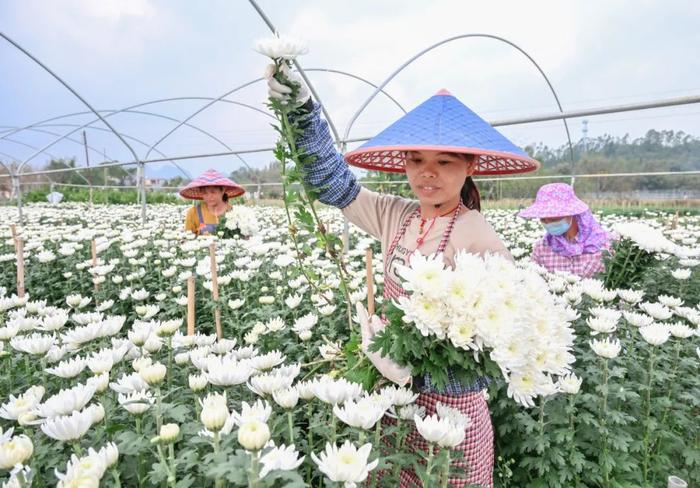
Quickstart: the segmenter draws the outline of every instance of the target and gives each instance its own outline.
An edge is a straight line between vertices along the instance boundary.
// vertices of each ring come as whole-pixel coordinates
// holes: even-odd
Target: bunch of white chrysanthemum
[[[690,250],[673,242],[666,237],[660,229],[653,228],[644,223],[638,222],[626,222],[615,225],[614,229],[618,234],[624,238],[630,239],[638,247],[648,252],[656,252],[672,254],[681,257],[696,254]]]
[[[575,357],[571,354],[574,336],[566,309],[556,301],[547,284],[538,274],[516,266],[510,261],[499,255],[481,256],[460,251],[454,258],[454,269],[445,266],[442,255],[423,256],[417,253],[411,256],[410,265],[400,267],[398,272],[405,281],[402,285],[409,295],[398,299],[397,305],[404,313],[403,321],[415,325],[424,337],[433,336],[437,339],[448,341],[456,348],[473,352],[477,361],[480,354],[485,354],[499,366],[509,386],[509,395],[524,405],[532,405],[533,397],[551,392],[552,376],[568,374]]]
[[[235,205],[226,213],[225,220],[225,227],[232,231],[236,230],[240,231],[241,235],[247,237],[255,235],[259,232],[260,227],[255,210],[249,207],[241,205]]]

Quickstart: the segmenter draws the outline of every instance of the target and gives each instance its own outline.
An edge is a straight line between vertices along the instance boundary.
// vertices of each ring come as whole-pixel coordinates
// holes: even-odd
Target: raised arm
[[[350,170],[342,155],[336,149],[326,121],[321,118],[321,106],[310,99],[304,106],[309,112],[302,123],[304,134],[298,139],[298,146],[307,154],[315,156],[315,160],[303,169],[303,178],[306,183],[316,189],[321,202],[330,205],[343,209],[353,202],[359,193],[361,188],[355,176]]]

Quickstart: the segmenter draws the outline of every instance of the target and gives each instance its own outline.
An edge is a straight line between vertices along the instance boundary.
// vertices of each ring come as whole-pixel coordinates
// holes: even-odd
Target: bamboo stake
[[[97,261],[96,240],[92,239],[91,245],[92,263],[93,271],[97,266]],[[94,292],[98,292],[99,285],[98,284],[96,280],[97,276],[96,274],[93,274],[94,288]]]
[[[195,332],[195,280],[194,276],[190,276],[187,280],[187,300],[188,298],[187,307],[187,335],[192,336]]]
[[[13,244],[16,250],[17,244],[17,237],[16,224],[11,224],[11,229],[13,241]]]
[[[367,247],[366,254],[366,269],[367,291],[367,307],[369,315],[373,315],[375,312],[374,289],[373,269],[372,262],[372,249]]]
[[[215,248],[215,243],[212,242],[209,247],[210,254],[211,268],[212,292],[213,299],[218,302],[219,296],[216,261]],[[223,334],[222,334],[221,317],[220,311],[217,305],[214,312],[215,314],[215,321],[217,338],[222,340]]]
[[[24,268],[23,247],[23,243],[21,238],[17,238],[16,242],[17,264],[17,295],[19,298],[23,298],[25,293],[25,279]]]

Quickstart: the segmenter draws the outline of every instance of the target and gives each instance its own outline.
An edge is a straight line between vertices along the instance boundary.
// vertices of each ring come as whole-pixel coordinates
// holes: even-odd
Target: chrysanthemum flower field
[[[414,405],[417,393],[385,382],[372,385],[358,373],[366,363],[355,346],[358,325],[348,328],[348,307],[335,266],[315,244],[316,236],[298,231],[306,265],[318,272],[319,282],[311,283],[299,272],[283,209],[254,206],[254,212],[239,212],[241,238],[193,237],[182,230],[184,206],[149,206],[149,224],[140,225],[140,207],[68,205],[26,207],[24,226],[0,228],[0,476],[5,486],[83,486],[260,487],[395,486],[402,469],[415,469],[430,486],[448,486],[444,471],[451,437],[469,428],[469,420],[446,407],[429,413]],[[605,275],[585,280],[565,274],[549,274],[528,262],[529,251],[543,232],[539,224],[517,218],[514,211],[494,210],[484,212],[525,273],[544,280],[574,328],[571,373],[549,381],[521,378],[517,388],[533,391],[533,403],[515,402],[503,378],[494,378],[485,392],[496,432],[495,487],[665,486],[667,477],[674,474],[694,486],[700,482],[700,217],[651,213],[636,218],[613,214],[598,217],[623,240]],[[377,241],[352,226],[350,248],[346,260],[350,301],[367,303],[366,249],[372,247],[375,300],[381,312],[382,263]],[[442,448],[428,461],[405,445],[406,434],[417,426],[420,434]],[[320,216],[331,234],[343,232],[340,212],[324,209]],[[18,296],[18,241],[23,253],[24,296]],[[543,363],[564,352],[544,347],[534,361]],[[194,305],[188,326],[188,283],[194,282]],[[0,208],[3,223],[15,221],[16,208]],[[218,313],[222,337],[215,335]]]

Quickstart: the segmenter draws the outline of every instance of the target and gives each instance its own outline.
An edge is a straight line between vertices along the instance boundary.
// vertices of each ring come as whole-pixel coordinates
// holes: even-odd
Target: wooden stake
[[[24,268],[23,247],[23,243],[21,238],[17,238],[16,242],[17,264],[17,295],[19,298],[23,298],[25,293],[25,281]]]
[[[195,331],[195,280],[194,276],[190,276],[187,280],[187,300],[188,298],[187,307],[187,335],[194,335]]]
[[[11,224],[11,231],[12,233],[13,243],[16,250],[17,244],[17,239],[16,224]]]
[[[213,299],[218,302],[219,296],[216,259],[215,250],[216,250],[215,243],[212,242],[209,247],[210,254],[211,270],[212,292]],[[222,331],[220,310],[219,310],[218,305],[215,309],[215,321],[217,338],[220,339],[223,337]]]
[[[97,259],[96,242],[94,238],[91,243],[92,264],[93,270],[97,267]],[[97,282],[96,281],[97,275],[93,273],[94,287],[95,292],[97,292],[99,287]]]
[[[367,291],[367,308],[369,315],[373,315],[375,311],[374,292],[373,265],[372,267],[372,249],[367,247],[366,254],[366,269]]]

